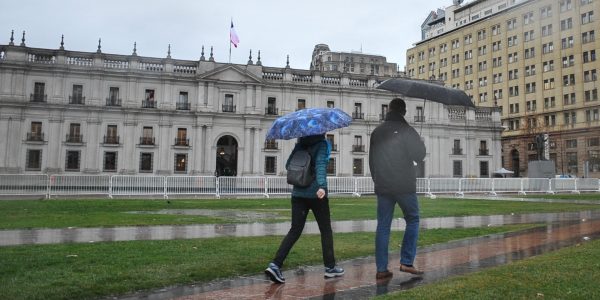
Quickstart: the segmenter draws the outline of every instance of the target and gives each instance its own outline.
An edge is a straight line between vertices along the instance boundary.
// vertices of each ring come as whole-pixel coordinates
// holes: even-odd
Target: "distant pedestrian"
[[[291,206],[292,218],[291,227],[289,231],[282,241],[273,261],[268,266],[265,272],[274,283],[286,283],[281,270],[284,262],[289,252],[300,236],[304,228],[309,210],[312,210],[321,234],[321,242],[323,259],[325,267],[324,277],[331,278],[344,275],[344,269],[337,267],[334,255],[333,236],[331,225],[329,203],[327,195],[327,191],[326,168],[329,161],[330,147],[323,134],[303,137],[299,138],[286,164],[286,170],[290,162],[290,158],[298,151],[302,149],[307,149],[311,155],[311,165],[314,164],[314,180],[306,187],[293,186],[291,201]]]
[[[377,197],[377,204],[376,255],[377,279],[390,278],[394,274],[388,270],[388,252],[391,224],[396,203],[402,209],[406,225],[400,253],[400,271],[418,275],[424,274],[413,265],[416,254],[419,226],[419,207],[416,192],[416,170],[415,163],[422,163],[426,153],[426,148],[418,133],[407,122],[404,117],[406,113],[406,104],[402,98],[395,98],[390,102],[389,111],[384,122],[373,130],[371,136],[369,154],[369,163],[371,175],[375,185],[375,193]]]

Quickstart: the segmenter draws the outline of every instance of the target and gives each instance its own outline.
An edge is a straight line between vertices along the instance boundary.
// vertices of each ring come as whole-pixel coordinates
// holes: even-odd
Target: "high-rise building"
[[[327,133],[332,150],[327,172],[331,176],[369,176],[368,161],[370,133],[383,119],[394,94],[376,88],[379,82],[390,77],[332,71],[302,70],[285,67],[265,67],[260,60],[260,52],[255,62],[251,56],[247,64],[220,63],[215,60],[212,49],[206,59],[203,50],[199,60],[184,60],[171,58],[170,53],[164,58],[138,56],[135,49],[131,55],[103,53],[99,44],[96,52],[33,48],[26,46],[24,36],[19,46],[12,36],[9,44],[0,47],[0,173],[25,174],[103,174],[272,176],[285,174],[285,162],[296,140],[265,140],[266,132],[277,117],[306,107],[338,107],[353,117],[352,126]],[[500,120],[498,110],[491,108],[447,108],[440,104],[407,97],[407,121],[419,130],[427,146],[427,157],[419,175],[441,177],[490,177],[500,166]]]
[[[516,172],[516,176],[526,176],[528,162],[538,158],[535,136],[548,135],[546,145],[547,155],[541,157],[555,161],[557,174],[569,174],[579,176],[600,177],[600,102],[598,98],[598,69],[600,65],[596,56],[600,43],[594,36],[599,28],[595,15],[600,12],[600,0],[478,0],[463,4],[461,0],[455,0],[452,6],[431,12],[422,25],[422,39],[407,51],[406,73],[408,77],[425,79],[434,78],[443,80],[447,86],[464,90],[478,106],[499,107],[504,131],[502,135],[503,166]]]

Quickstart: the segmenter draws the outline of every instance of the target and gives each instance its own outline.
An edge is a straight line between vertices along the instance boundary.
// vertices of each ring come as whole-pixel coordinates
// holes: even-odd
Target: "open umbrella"
[[[458,105],[460,106],[475,107],[469,96],[462,90],[446,87],[423,80],[418,80],[399,78],[393,78],[384,81],[376,88],[390,91],[396,93],[409,97],[433,101],[447,105]]]
[[[512,174],[515,172],[505,169],[506,168],[502,168],[500,169],[495,171],[492,173],[502,175],[504,177],[506,177],[507,174]]]
[[[287,114],[276,119],[269,130],[266,137],[267,140],[282,139],[287,140],[305,136],[322,134],[335,129],[349,126],[352,120],[348,114],[337,108],[307,108]]]

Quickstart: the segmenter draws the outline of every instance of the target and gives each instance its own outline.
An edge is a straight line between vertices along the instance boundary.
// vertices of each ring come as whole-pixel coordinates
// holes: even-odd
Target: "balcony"
[[[30,94],[30,102],[41,102],[39,103],[47,102],[47,95],[45,94]]]
[[[106,106],[116,106],[120,107],[122,102],[122,100],[121,98],[117,98],[109,97],[110,98],[106,98]]]
[[[353,112],[352,114],[352,118],[355,119],[364,119],[364,113],[360,112]]]
[[[113,145],[118,145],[120,140],[120,137],[118,136],[112,136],[108,135],[110,136],[104,136],[103,142],[104,144]]]
[[[69,96],[69,104],[73,104],[84,105],[85,103],[85,98],[86,97],[78,95],[80,96]]]
[[[35,142],[43,142],[44,140],[44,133],[36,132],[28,132],[27,134],[26,141]]]
[[[265,108],[265,115],[278,115],[278,108],[272,107],[269,107]]]
[[[176,105],[176,110],[190,110],[191,106],[191,104],[187,102],[177,102]]]
[[[278,148],[278,143],[275,141],[266,141],[264,144],[264,149],[267,150],[277,150]]]
[[[153,137],[140,137],[140,145],[148,145],[152,146],[155,145],[155,138]]]
[[[67,134],[66,137],[66,143],[82,143],[83,137],[83,135],[79,134]]]
[[[227,105],[223,104],[222,107],[222,112],[235,112],[236,110],[236,106],[234,105]]]
[[[175,138],[174,145],[174,146],[178,146],[189,147],[189,139],[185,138]]]
[[[461,148],[453,148],[452,151],[452,155],[462,155],[463,153],[463,149]]]
[[[425,116],[423,115],[415,115],[414,118],[414,122],[425,122]]]
[[[152,100],[142,100],[142,108],[156,108],[156,101]]]
[[[489,149],[479,149],[479,155],[485,156],[489,155]]]
[[[365,145],[353,145],[352,148],[352,152],[365,152]]]

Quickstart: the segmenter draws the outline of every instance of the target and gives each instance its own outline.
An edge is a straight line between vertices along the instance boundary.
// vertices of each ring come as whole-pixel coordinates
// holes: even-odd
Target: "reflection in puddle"
[[[211,238],[227,236],[236,237],[245,237],[279,235],[285,235],[290,227],[290,222],[283,222],[279,223],[212,224],[192,225],[143,226],[137,227],[132,226],[101,228],[73,228],[51,229],[15,230],[0,230],[0,246],[32,244],[78,243],[112,241],[156,240]],[[421,219],[420,227],[424,229],[451,228],[469,228],[487,226],[497,226],[513,224],[545,223],[600,219],[600,211],[583,211],[584,212],[549,213],[514,215],[502,215],[480,216],[428,218]],[[355,220],[353,221],[338,221],[332,222],[333,231],[337,233],[360,232],[374,232],[376,228],[376,220]],[[307,234],[315,234],[319,233],[318,225],[314,222],[307,222],[303,232]],[[395,219],[392,224],[392,230],[399,231],[404,230],[405,224],[403,219]]]
[[[268,219],[285,219],[281,215],[274,213],[253,211],[231,210],[221,210],[199,209],[162,209],[164,210],[146,211],[130,211],[125,213],[136,214],[156,214],[177,215],[196,216],[217,217],[237,220],[242,221]]]

